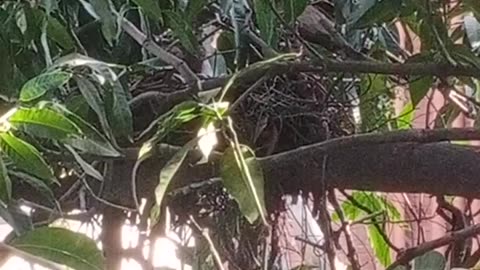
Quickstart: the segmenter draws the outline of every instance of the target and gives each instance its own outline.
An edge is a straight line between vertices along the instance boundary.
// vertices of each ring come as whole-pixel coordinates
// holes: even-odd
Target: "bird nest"
[[[300,146],[323,141],[352,134],[355,128],[352,118],[351,101],[346,93],[352,90],[355,85],[344,78],[296,72],[266,77],[262,77],[249,85],[243,85],[241,93],[236,100],[231,101],[231,114],[239,140],[254,149],[257,156],[264,156],[293,149]],[[210,216],[220,214],[230,208],[233,203],[222,189],[217,181],[209,181],[204,185],[194,186],[172,191],[169,197],[175,201],[176,209],[180,215],[187,216],[193,212],[201,216]],[[179,81],[173,76],[171,71],[161,71],[148,76],[137,82],[132,90],[134,94],[155,90],[165,95],[172,93],[172,89],[180,90]],[[194,136],[195,132],[191,132],[189,136]],[[180,213],[186,211],[190,213]]]

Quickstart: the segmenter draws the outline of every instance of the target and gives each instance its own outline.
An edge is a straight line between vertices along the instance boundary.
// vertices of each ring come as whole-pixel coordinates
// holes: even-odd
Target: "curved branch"
[[[396,261],[386,268],[386,270],[390,270],[394,269],[398,266],[406,264],[413,259],[426,253],[427,252],[446,245],[456,241],[461,241],[476,235],[480,233],[480,224],[477,224],[464,229],[452,232],[440,238],[427,242],[421,244],[415,247],[408,249],[398,257]]]

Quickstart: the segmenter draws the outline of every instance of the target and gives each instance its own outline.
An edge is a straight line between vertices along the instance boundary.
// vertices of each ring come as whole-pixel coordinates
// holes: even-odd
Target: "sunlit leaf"
[[[387,266],[391,264],[391,259],[390,248],[381,235],[377,228],[378,227],[372,226],[374,225],[369,225],[368,228],[368,235],[370,242],[371,245],[376,257],[381,264],[386,267]]]
[[[63,71],[58,71],[54,71],[42,74],[32,79],[25,83],[21,90],[20,95],[20,101],[25,102],[32,101],[41,97],[49,91],[56,89],[62,86],[69,81],[73,74]]]
[[[241,156],[236,153],[233,148],[228,148],[224,153],[221,161],[220,174],[226,189],[238,203],[240,210],[250,223],[255,222],[260,216],[265,217],[264,186],[263,172],[252,151],[247,147],[242,145],[241,150],[243,151]],[[246,176],[241,164],[243,161],[246,165],[251,179]]]
[[[0,133],[0,148],[13,162],[16,167],[37,177],[49,183],[55,183],[57,182],[51,170],[36,148],[24,141],[10,134],[6,133]]]
[[[213,122],[211,122],[206,125],[206,127],[202,127],[198,132],[197,134],[198,140],[198,146],[203,155],[204,159],[204,163],[205,162],[207,161],[210,154],[218,142],[215,129]]]
[[[397,128],[400,129],[408,129],[412,127],[412,122],[415,110],[414,109],[412,105],[412,102],[408,102],[400,113],[398,117],[397,118]]]
[[[50,103],[49,105],[54,109],[60,112],[76,124],[85,136],[72,136],[63,141],[77,149],[83,152],[101,156],[117,157],[121,155],[103,135],[94,127],[79,116],[70,111],[63,106],[57,103]]]
[[[81,133],[77,126],[65,116],[53,110],[46,108],[19,108],[8,120],[13,126],[31,135],[43,138],[54,139],[63,139],[71,135],[80,135]]]
[[[51,261],[60,264],[70,267],[76,270],[100,270],[104,269],[104,259],[101,251],[97,248],[96,243],[85,235],[61,228],[47,227],[42,227],[26,233],[14,239],[9,244],[18,249],[28,253]]]
[[[100,181],[103,181],[103,177],[101,173],[96,170],[93,166],[86,161],[71,147],[67,145],[64,146],[71,152],[77,162],[85,173],[86,174]]]

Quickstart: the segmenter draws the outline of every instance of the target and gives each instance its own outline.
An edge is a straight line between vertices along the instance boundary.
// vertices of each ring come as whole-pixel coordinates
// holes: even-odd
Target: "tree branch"
[[[477,224],[466,228],[462,230],[452,232],[440,238],[427,242],[421,244],[413,248],[408,249],[398,257],[396,261],[386,268],[386,270],[391,270],[398,266],[406,264],[413,259],[426,253],[427,252],[446,245],[457,241],[461,241],[480,233],[480,224]]]
[[[146,35],[142,32],[132,23],[128,19],[122,18],[121,22],[121,26],[123,30],[135,40],[140,45],[145,47],[149,52],[158,57],[163,61],[168,64],[173,66],[185,79],[187,83],[192,84],[198,82],[199,79],[196,75],[185,62],[181,59],[165,50],[156,44],[153,40],[149,40]]]

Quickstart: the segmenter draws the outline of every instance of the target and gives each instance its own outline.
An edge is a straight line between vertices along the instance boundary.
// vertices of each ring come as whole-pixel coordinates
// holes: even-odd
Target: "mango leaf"
[[[49,184],[57,182],[51,170],[36,148],[24,141],[8,133],[0,133],[0,148],[13,162],[16,167],[37,177],[45,181]]]
[[[101,251],[97,248],[96,243],[85,235],[61,228],[47,227],[42,227],[31,231],[19,236],[9,243],[11,246],[28,253],[51,261],[60,264],[65,265],[76,270],[100,270],[104,269],[104,259]]]
[[[397,128],[400,129],[408,129],[412,127],[412,122],[415,110],[414,109],[412,105],[412,102],[408,102],[403,109],[400,114],[397,118]]]
[[[49,38],[54,41],[59,45],[65,50],[69,50],[74,48],[75,44],[71,36],[66,27],[59,22],[55,17],[49,17],[48,19],[47,30],[48,38]]]
[[[55,196],[51,188],[42,180],[29,174],[25,173],[19,171],[9,170],[9,175],[17,181],[20,181],[30,186],[42,196],[44,197],[51,206],[56,207],[57,207],[56,202]]]
[[[144,13],[151,19],[157,21],[158,21],[162,24],[163,24],[162,19],[162,11],[158,3],[158,1],[154,0],[133,0],[134,3],[141,8]]]
[[[394,111],[391,101],[393,97],[391,94],[389,84],[389,80],[387,76],[376,74],[367,74],[369,75],[362,76],[360,92],[358,94],[360,98],[360,103],[361,129],[364,131],[368,131],[374,129],[379,129],[379,124],[382,125],[391,119],[391,115]]]
[[[107,115],[106,115],[104,102],[101,97],[99,91],[97,87],[93,82],[86,78],[79,76],[75,76],[75,80],[77,83],[79,90],[85,99],[88,104],[93,110],[97,115],[99,121],[105,133],[109,135],[111,134],[111,129],[107,119]]]
[[[112,103],[111,110],[109,112],[109,116],[111,120],[111,125],[117,136],[124,136],[129,137],[133,132],[133,124],[132,113],[130,109],[130,105],[128,103],[128,99],[126,91],[118,79],[111,82]]]
[[[42,74],[26,82],[22,88],[20,94],[20,98],[19,98],[21,102],[29,102],[39,98],[46,94],[47,92],[55,89],[62,86],[69,81],[72,76],[72,74],[68,72],[56,70],[54,71]]]
[[[111,0],[90,0],[90,3],[93,8],[95,12],[99,17],[101,24],[101,28],[103,36],[110,46],[113,46],[117,38],[118,29],[117,26],[117,19],[114,13],[114,8]]]
[[[84,152],[100,156],[117,157],[121,155],[103,135],[94,127],[79,116],[58,103],[49,103],[49,106],[53,109],[62,113],[69,119],[76,124],[85,136],[71,136],[64,141],[75,148]]]
[[[180,167],[183,163],[189,151],[194,148],[198,140],[195,138],[187,143],[176,153],[174,155],[167,163],[162,169],[159,176],[159,183],[155,189],[156,208],[152,209],[153,210],[152,215],[153,213],[152,220],[157,220],[159,215],[158,211],[168,187],[171,181]]]
[[[6,205],[8,204],[11,198],[12,186],[10,178],[2,156],[0,156],[0,201]]]
[[[240,210],[250,223],[254,223],[259,217],[265,218],[266,212],[264,198],[264,182],[262,169],[255,158],[252,150],[245,146],[241,145],[240,148],[243,152],[239,156],[233,148],[228,148],[223,154],[221,162],[220,175],[223,181],[224,186],[226,189],[238,203]],[[242,170],[243,170],[242,162],[242,158],[248,169],[249,179]]]
[[[193,32],[192,26],[188,19],[183,16],[178,12],[169,11],[165,11],[165,15],[167,16],[168,20],[168,24],[171,28],[176,38],[178,38],[183,47],[190,53],[194,56],[198,51],[198,42]]]
[[[375,226],[369,224],[368,229],[368,234],[371,246],[379,262],[385,267],[391,264],[391,259],[390,248],[383,238],[378,230]],[[425,269],[427,268],[422,268]]]
[[[378,195],[372,192],[355,191],[350,195],[355,201],[368,208],[371,212],[365,214],[370,214],[376,212],[384,211],[391,219],[396,220],[400,219],[401,215],[397,208],[386,198],[384,196]],[[354,205],[350,200],[346,200],[341,206],[348,220],[353,221],[357,219],[362,211],[362,210]]]
[[[352,25],[356,28],[363,28],[372,26],[376,24],[386,23],[391,21],[400,14],[401,9],[402,5],[402,1],[398,0],[376,0],[375,3],[368,8],[363,15],[356,20]]]
[[[103,177],[101,173],[97,171],[94,167],[82,158],[71,146],[67,145],[65,145],[65,147],[74,157],[77,162],[85,173],[86,174],[100,181],[103,181]]]
[[[420,256],[415,258],[413,262],[414,268],[412,269],[422,269],[437,270],[441,270],[445,269],[446,263],[446,261],[443,255],[437,251],[430,251]]]
[[[270,6],[270,0],[253,0],[255,10],[256,22],[260,31],[260,34],[263,40],[269,45],[275,44],[276,40],[276,32],[277,22],[276,17],[272,10]],[[239,26],[242,27],[242,25]]]
[[[433,83],[433,76],[425,76],[427,77],[416,78],[418,79],[413,79],[410,83],[409,92],[410,90],[410,95],[412,102],[412,107],[415,108],[418,104],[425,96],[427,94]]]
[[[283,8],[285,21],[290,24],[294,23],[296,19],[305,9],[308,3],[308,0],[283,0]]]
[[[207,0],[197,0],[193,1],[193,0],[188,1],[188,2],[184,12],[185,16],[190,22],[194,22],[197,16],[200,12],[202,12],[203,7],[207,5],[209,1]]]
[[[3,37],[2,33],[0,33],[0,59],[3,59],[0,62],[0,90],[2,94],[8,94],[9,96],[14,94],[13,91],[14,85],[12,81],[15,72],[14,57],[11,48],[12,44],[8,39]]]
[[[34,136],[44,138],[61,140],[71,135],[77,135],[81,134],[79,128],[71,121],[63,115],[53,110],[46,108],[20,108],[7,120],[16,128]]]

